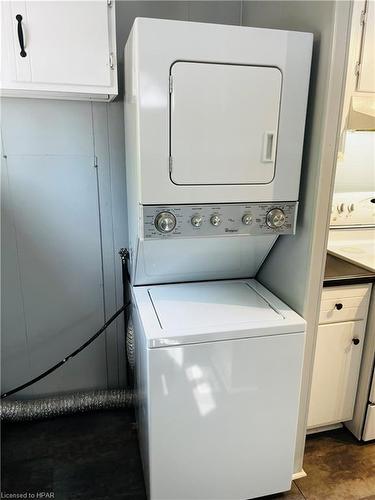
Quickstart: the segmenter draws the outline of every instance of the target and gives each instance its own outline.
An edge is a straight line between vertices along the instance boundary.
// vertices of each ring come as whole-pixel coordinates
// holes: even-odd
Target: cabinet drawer
[[[321,304],[319,322],[321,324],[366,319],[372,284],[366,285],[356,285],[327,288],[323,290]]]

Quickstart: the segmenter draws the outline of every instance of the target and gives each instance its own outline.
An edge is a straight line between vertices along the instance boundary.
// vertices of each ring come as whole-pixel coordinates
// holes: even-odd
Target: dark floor
[[[4,424],[2,428],[2,498],[6,498],[5,493],[53,493],[56,500],[74,499],[102,500],[107,499],[145,500],[145,494],[136,434],[132,416],[129,412],[113,411],[20,424]],[[308,437],[304,467],[308,476],[295,482],[290,493],[266,498],[290,500],[310,499],[323,500],[375,499],[375,444],[359,444],[346,430],[340,430]]]

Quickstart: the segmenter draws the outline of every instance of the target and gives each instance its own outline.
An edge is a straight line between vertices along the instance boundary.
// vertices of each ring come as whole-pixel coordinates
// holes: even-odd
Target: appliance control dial
[[[337,207],[337,211],[340,215],[341,214],[343,213],[345,209],[345,205],[344,203],[340,203]]]
[[[155,221],[154,223],[157,230],[162,233],[170,233],[176,226],[176,219],[174,215],[172,213],[168,212],[161,212],[156,216]]]
[[[286,217],[284,211],[278,208],[274,208],[267,213],[266,220],[267,225],[272,228],[275,229],[282,227],[285,223],[286,221]]]
[[[247,213],[243,215],[242,219],[242,223],[246,225],[250,225],[252,222],[252,215],[249,213]]]
[[[221,219],[219,215],[215,214],[211,216],[210,221],[213,226],[219,226],[221,223]]]
[[[200,227],[202,224],[203,220],[202,216],[198,215],[194,215],[191,219],[191,224],[196,227]]]

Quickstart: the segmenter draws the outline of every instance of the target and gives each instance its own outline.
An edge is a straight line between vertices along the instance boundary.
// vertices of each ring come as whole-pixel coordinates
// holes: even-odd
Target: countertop
[[[371,271],[350,263],[344,260],[329,254],[328,253],[326,263],[324,279],[324,287],[331,286],[337,286],[355,284],[367,283],[375,281],[375,273]]]

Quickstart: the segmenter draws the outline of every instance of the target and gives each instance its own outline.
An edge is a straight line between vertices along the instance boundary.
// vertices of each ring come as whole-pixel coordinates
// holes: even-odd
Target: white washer
[[[141,450],[149,499],[158,500],[243,500],[290,489],[293,467],[305,324],[301,318],[254,279],[133,287],[134,311],[133,317],[136,334],[136,374],[139,398],[138,417]]]

